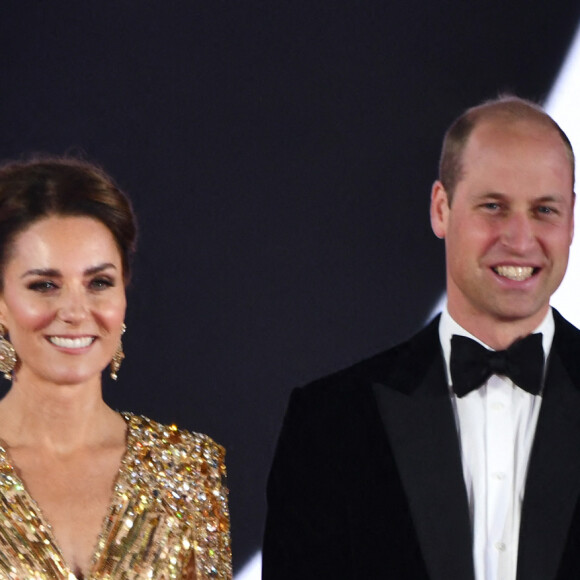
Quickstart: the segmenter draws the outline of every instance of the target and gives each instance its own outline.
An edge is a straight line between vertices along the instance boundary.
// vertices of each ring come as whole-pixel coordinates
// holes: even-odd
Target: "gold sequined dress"
[[[205,435],[179,430],[174,426],[165,426],[143,417],[124,413],[128,428],[127,448],[114,485],[112,501],[97,543],[87,580],[174,580],[227,580],[232,578],[227,490],[223,482],[225,476],[224,449]],[[17,475],[4,448],[0,447],[0,580],[74,580],[55,542],[49,526]]]

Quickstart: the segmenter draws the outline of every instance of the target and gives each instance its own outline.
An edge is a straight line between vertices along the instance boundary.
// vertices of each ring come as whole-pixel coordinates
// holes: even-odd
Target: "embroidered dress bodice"
[[[113,486],[111,503],[98,538],[90,569],[84,580],[132,580],[143,579],[166,580],[230,580],[232,576],[227,490],[223,482],[225,476],[224,449],[206,436],[159,424],[144,417],[123,413],[127,425],[127,448]],[[50,526],[18,476],[5,449],[0,446],[0,580],[76,580],[74,574],[69,570],[55,541]]]

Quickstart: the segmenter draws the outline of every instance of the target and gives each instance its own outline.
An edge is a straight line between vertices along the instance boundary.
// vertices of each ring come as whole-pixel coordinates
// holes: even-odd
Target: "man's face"
[[[450,207],[445,190],[440,182],[435,183],[432,194],[431,216],[434,232],[446,242],[448,308],[455,320],[474,333],[481,327],[485,332],[499,323],[515,323],[526,333],[531,332],[542,320],[548,310],[550,297],[559,285],[565,273],[573,231],[573,215],[574,199],[571,167],[564,145],[556,130],[528,121],[482,121],[472,132],[463,154],[463,176],[457,185]]]

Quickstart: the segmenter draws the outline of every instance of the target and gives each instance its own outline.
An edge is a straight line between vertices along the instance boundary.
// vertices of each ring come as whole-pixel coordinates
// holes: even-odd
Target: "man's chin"
[[[501,324],[526,324],[526,323],[539,325],[549,310],[549,302],[544,302],[537,304],[527,304],[521,301],[511,304],[507,304],[497,305],[493,311],[493,322]]]

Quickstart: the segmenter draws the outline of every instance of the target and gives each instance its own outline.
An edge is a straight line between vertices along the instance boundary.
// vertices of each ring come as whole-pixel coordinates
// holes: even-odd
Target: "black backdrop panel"
[[[0,5],[0,158],[11,158],[34,151],[79,152],[102,163],[131,195],[140,221],[140,246],[129,296],[125,361],[117,384],[106,383],[106,399],[116,408],[131,410],[209,434],[227,446],[235,563],[238,569],[261,544],[265,479],[290,388],[370,355],[406,337],[423,323],[444,290],[443,246],[429,231],[428,193],[436,172],[439,145],[444,128],[461,109],[506,90],[540,100],[547,95],[580,18],[577,0],[467,2],[463,0],[388,2],[375,0],[322,2],[217,0],[81,2],[10,0]]]

